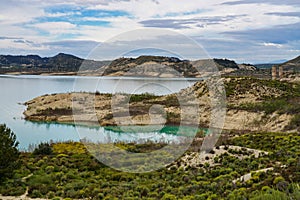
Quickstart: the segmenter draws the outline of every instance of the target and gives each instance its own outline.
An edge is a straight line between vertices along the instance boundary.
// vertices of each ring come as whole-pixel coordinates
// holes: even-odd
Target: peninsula
[[[164,96],[157,96],[149,94],[134,95],[122,94],[110,95],[112,94],[88,93],[73,93],[45,95],[35,98],[25,103],[28,107],[24,113],[26,120],[35,121],[66,123],[74,124],[74,117],[77,123],[82,124],[89,124],[101,126],[116,125],[120,122],[124,125],[129,125],[132,120],[138,125],[161,124],[164,118],[166,124],[179,124],[182,119],[190,119],[180,123],[188,125],[199,124],[203,127],[208,127],[210,120],[211,106],[208,89],[204,81],[195,83],[192,87],[184,89],[177,93]],[[276,132],[285,131],[290,131],[299,129],[300,119],[299,113],[300,83],[292,83],[275,80],[263,80],[246,77],[242,78],[221,78],[225,86],[227,98],[227,112],[224,129],[231,130],[270,131]],[[195,121],[193,115],[187,110],[182,111],[185,105],[190,105],[199,106],[199,121]],[[156,111],[152,109],[154,105],[164,109]],[[179,102],[177,97],[184,98]],[[112,99],[114,102],[114,107],[112,110]],[[128,107],[120,106],[128,103]]]

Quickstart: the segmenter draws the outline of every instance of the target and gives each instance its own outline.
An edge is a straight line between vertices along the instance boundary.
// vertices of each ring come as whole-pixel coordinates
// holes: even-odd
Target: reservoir
[[[6,124],[17,136],[20,150],[26,150],[30,144],[37,144],[44,142],[54,141],[54,142],[71,140],[76,142],[85,137],[89,138],[95,135],[101,135],[102,142],[117,141],[137,141],[141,139],[158,140],[165,140],[170,141],[178,139],[176,135],[171,132],[174,128],[165,127],[150,134],[139,129],[139,131],[134,133],[127,133],[115,131],[101,127],[77,127],[73,125],[50,123],[35,123],[23,120],[23,113],[26,108],[23,103],[38,96],[46,94],[73,92],[79,92],[83,91],[87,92],[114,93],[120,92],[125,93],[136,94],[148,92],[158,95],[163,95],[177,92],[184,88],[192,86],[198,79],[172,78],[154,78],[112,77],[55,76],[23,75],[0,75],[0,89],[1,93],[0,104],[0,124]]]

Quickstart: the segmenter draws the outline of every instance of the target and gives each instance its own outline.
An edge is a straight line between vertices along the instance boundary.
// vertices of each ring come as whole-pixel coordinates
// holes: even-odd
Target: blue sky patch
[[[75,17],[87,17],[106,18],[113,17],[130,16],[130,14],[124,11],[118,10],[106,10],[88,9],[84,7],[74,6],[67,5],[69,6],[61,6],[49,7],[45,9],[44,9],[46,13],[53,14],[70,14],[70,16]]]
[[[53,16],[38,18],[35,20],[39,23],[50,22],[67,22],[80,26],[99,26],[108,27],[110,26],[110,22],[104,19],[107,18],[111,18],[125,16],[129,17],[130,16],[127,12],[118,10],[99,10],[87,9],[83,7],[76,6],[72,6],[68,5],[69,6],[59,6],[49,7],[45,9],[45,13],[52,14]],[[94,18],[91,20],[87,18],[89,18]]]
[[[100,19],[87,20],[82,17],[78,17],[76,18],[67,16],[63,16],[61,17],[48,17],[38,18],[37,21],[38,23],[53,22],[68,22],[72,24],[74,24],[80,26],[101,26],[106,27],[110,26],[110,22],[108,21],[102,20],[99,18]]]

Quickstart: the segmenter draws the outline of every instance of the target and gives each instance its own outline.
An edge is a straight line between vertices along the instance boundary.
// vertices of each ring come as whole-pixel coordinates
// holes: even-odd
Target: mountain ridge
[[[145,66],[147,63],[147,69],[152,67],[154,70],[154,65],[158,64],[170,67],[169,71],[166,71],[167,77],[173,76],[170,71],[174,70],[185,77],[195,77],[199,76],[199,73],[193,65],[194,61],[184,60],[174,57],[156,56],[142,55],[136,58],[131,58],[123,57],[109,61],[104,61],[86,60],[70,54],[60,53],[52,57],[42,57],[38,55],[0,55],[0,74],[11,73],[38,74],[49,73],[47,74],[57,73],[72,73],[68,75],[75,75],[79,72],[86,71],[90,71],[88,75],[111,76],[122,76],[137,66]],[[199,61],[205,65],[213,61],[214,64],[222,74],[230,73],[236,71],[255,71],[259,70],[253,65],[249,64],[237,64],[234,60],[213,58]],[[156,76],[158,73],[153,73],[149,76]],[[92,73],[93,70],[96,74]],[[85,75],[83,73],[79,75]]]
[[[60,53],[52,57],[42,57],[38,55],[0,55],[0,73],[12,73],[17,72],[29,74],[53,73],[66,72],[78,72],[81,68],[82,64],[85,63],[84,66],[91,70],[95,70],[99,68],[108,64],[108,61],[102,61],[86,60],[70,54]]]

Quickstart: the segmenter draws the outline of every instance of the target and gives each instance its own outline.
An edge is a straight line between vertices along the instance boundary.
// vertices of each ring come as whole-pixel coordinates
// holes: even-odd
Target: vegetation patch
[[[248,133],[235,136],[221,143],[226,146],[230,145],[241,146],[237,149],[227,148],[230,152],[216,155],[214,159],[215,165],[205,163],[195,167],[178,165],[179,159],[167,167],[150,173],[135,174],[117,171],[104,165],[99,162],[87,152],[83,144],[74,142],[49,144],[53,154],[46,155],[27,153],[22,153],[20,158],[21,168],[16,170],[14,176],[3,181],[0,185],[0,193],[7,195],[17,195],[24,194],[27,187],[29,197],[51,198],[55,197],[77,199],[87,198],[92,199],[229,199],[299,199],[299,187],[300,177],[299,152],[300,137],[298,133]],[[128,151],[137,153],[150,152],[162,148],[165,144],[147,142],[142,144],[130,143],[116,143],[115,145]],[[251,154],[247,148],[262,150],[269,153],[259,157]],[[199,137],[186,154],[196,153],[194,147],[202,144]],[[239,177],[252,172],[252,177],[247,181],[240,181]],[[255,171],[272,167],[270,171],[254,173]],[[135,161],[128,159],[129,164]],[[209,154],[216,154],[217,150]]]

